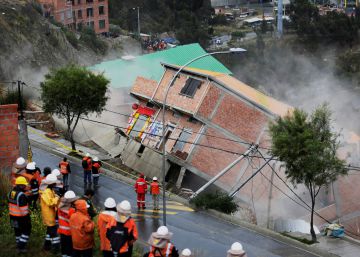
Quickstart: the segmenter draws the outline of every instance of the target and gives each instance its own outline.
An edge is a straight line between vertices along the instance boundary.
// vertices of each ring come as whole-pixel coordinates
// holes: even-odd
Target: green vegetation
[[[5,90],[5,88],[0,87],[0,105],[7,104],[19,104],[18,102],[19,98],[18,96],[18,92],[16,91]],[[26,96],[22,95],[22,100],[23,108],[26,109],[28,105],[28,100],[30,99]]]
[[[66,37],[66,38],[71,45],[75,48],[78,49],[78,43],[79,43],[77,38],[74,32],[63,26],[62,29],[62,30],[64,33]]]
[[[291,2],[290,8],[291,12],[291,18],[293,26],[301,41],[310,47],[322,46],[328,44],[343,46],[345,45],[351,47],[358,41],[358,34],[357,32],[360,27],[360,17],[349,17],[344,13],[330,12],[325,15],[320,15],[317,6],[311,2],[306,0],[297,0]]]
[[[166,0],[125,0],[121,1],[115,0],[109,0],[110,18],[111,23],[119,25],[124,29],[135,32],[137,31],[137,12],[136,7],[140,7],[141,32],[152,34],[167,32],[171,31],[175,33],[178,40],[183,44],[199,42],[202,46],[206,46],[208,39],[208,25],[212,11],[210,0],[184,0],[180,1]]]
[[[295,187],[298,184],[304,184],[308,190],[311,198],[311,211],[310,232],[312,237],[312,241],[316,242],[316,235],[313,226],[313,220],[315,204],[320,189],[328,185],[337,179],[338,176],[347,174],[347,170],[345,167],[345,161],[341,160],[337,157],[337,151],[339,147],[339,134],[332,131],[331,124],[331,113],[326,104],[319,107],[310,115],[300,109],[296,109],[290,114],[284,117],[277,118],[275,122],[269,124],[272,141],[271,153],[284,163],[286,176]]]
[[[107,44],[96,35],[93,29],[86,27],[85,27],[80,30],[80,41],[85,45],[92,49],[94,51],[101,54],[105,54],[107,50]]]
[[[73,150],[76,150],[73,134],[81,115],[87,115],[94,112],[101,113],[108,99],[106,95],[109,82],[102,74],[97,75],[85,69],[85,68],[73,65],[71,65],[55,70],[53,70],[45,76],[45,81],[41,83],[41,98],[43,102],[43,107],[44,111],[66,119],[67,127],[66,137],[70,140]]]
[[[285,232],[283,233],[279,233],[282,234],[284,236],[291,238],[305,244],[310,245],[314,244],[315,242],[306,238],[301,238],[294,236],[291,235]]]
[[[231,214],[237,211],[239,206],[235,203],[233,198],[224,193],[218,192],[214,193],[216,194],[212,193],[200,194],[190,201],[190,203],[195,205],[197,207],[195,208],[213,209],[227,214]]]

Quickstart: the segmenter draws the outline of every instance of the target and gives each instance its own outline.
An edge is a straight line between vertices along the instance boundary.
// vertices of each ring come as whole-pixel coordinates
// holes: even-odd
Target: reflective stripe
[[[93,177],[99,177],[101,175],[99,174],[93,174]]]
[[[26,239],[20,238],[19,241],[22,242],[27,243],[29,241]]]
[[[135,182],[139,185],[144,185],[146,183],[142,182]]]
[[[59,229],[70,230],[70,227],[65,226],[61,226],[60,224]]]
[[[22,234],[21,237],[26,238],[24,239],[29,239],[29,236]]]
[[[170,251],[172,247],[172,244],[170,243],[168,243],[166,253],[166,257],[168,257],[169,256],[171,251]]]
[[[58,218],[59,220],[63,220],[67,222],[71,221],[70,220],[62,216],[59,216]]]

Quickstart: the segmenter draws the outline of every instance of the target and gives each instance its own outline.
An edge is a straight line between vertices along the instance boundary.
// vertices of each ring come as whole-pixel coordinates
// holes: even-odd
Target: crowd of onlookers
[[[163,40],[156,39],[152,40],[144,40],[143,42],[143,46],[147,51],[152,52],[159,51],[167,49],[167,43]]]
[[[26,253],[31,230],[30,208],[36,209],[40,205],[42,220],[46,228],[43,249],[56,255],[60,253],[62,257],[93,256],[93,250],[95,246],[95,231],[96,227],[100,240],[100,249],[105,257],[119,256],[132,257],[133,247],[139,236],[135,221],[131,216],[131,204],[126,199],[118,203],[110,196],[105,200],[102,211],[98,213],[91,202],[95,192],[90,188],[86,188],[84,196],[77,196],[74,191],[69,189],[68,176],[71,171],[70,166],[65,157],[59,164],[59,169],[44,168],[43,173],[33,161],[29,163],[20,156],[14,164],[11,176],[13,187],[8,196],[10,221],[15,233],[16,245],[19,253]],[[148,241],[150,247],[143,257],[163,257],[194,256],[189,249],[183,249],[180,254],[171,240],[173,233],[165,226],[160,226],[157,231],[152,233]],[[138,209],[145,209],[145,198],[141,195],[146,193],[147,185],[142,173],[135,184],[135,190],[138,195]],[[227,252],[227,257],[246,256],[241,244],[236,241]],[[155,186],[156,190],[150,192],[158,196],[159,192],[159,187],[156,176],[150,186],[151,190]],[[91,183],[86,174],[88,167],[84,163],[84,183]],[[158,211],[158,197],[154,197],[154,209]],[[94,158],[96,164],[100,161]],[[90,158],[84,158],[87,162]],[[93,220],[97,216],[97,222]]]

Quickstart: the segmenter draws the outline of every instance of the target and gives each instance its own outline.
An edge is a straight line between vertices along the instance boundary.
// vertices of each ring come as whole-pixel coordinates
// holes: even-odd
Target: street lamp
[[[141,50],[140,52],[142,53],[141,33],[140,24],[140,8],[139,6],[135,8],[131,8],[134,10],[137,9],[137,29],[138,39],[140,42],[140,50]]]
[[[165,94],[162,107],[163,107],[162,120],[162,148],[163,154],[162,164],[163,198],[163,225],[167,226],[166,225],[166,183],[165,178],[166,174],[165,169],[166,171],[166,152],[165,131],[165,114],[166,102],[168,94],[170,89],[173,85],[177,77],[182,71],[185,68],[192,63],[196,61],[205,57],[210,56],[217,54],[223,54],[236,53],[245,52],[246,50],[242,48],[230,48],[229,50],[223,51],[218,51],[210,53],[207,53],[197,57],[189,61],[179,68],[172,78],[172,79],[167,86],[165,92]]]

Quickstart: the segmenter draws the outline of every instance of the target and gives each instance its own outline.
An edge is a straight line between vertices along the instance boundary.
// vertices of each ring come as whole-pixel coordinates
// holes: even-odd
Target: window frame
[[[203,82],[203,80],[189,76],[188,77],[185,83],[181,89],[179,94],[190,98],[194,98],[195,95],[198,90],[199,89],[200,89]],[[194,82],[198,83],[197,87],[196,84],[194,89],[193,87],[195,86],[191,86],[191,83],[196,83]]]

